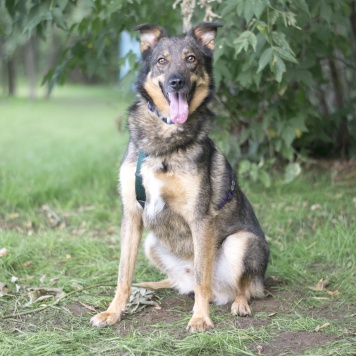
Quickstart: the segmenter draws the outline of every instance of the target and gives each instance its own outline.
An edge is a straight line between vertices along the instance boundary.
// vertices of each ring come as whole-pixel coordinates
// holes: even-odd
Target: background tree
[[[307,2],[303,0],[291,1],[282,0],[272,1],[257,0],[253,1],[238,0],[215,4],[215,11],[223,16],[225,27],[216,55],[216,61],[219,65],[217,81],[219,89],[219,98],[227,109],[225,117],[222,121],[226,125],[224,142],[230,142],[225,149],[237,152],[236,159],[244,159],[240,165],[240,173],[247,172],[269,184],[269,177],[257,167],[274,163],[276,157],[291,162],[287,168],[286,182],[300,171],[299,165],[293,162],[308,156],[340,156],[347,158],[355,147],[351,145],[355,126],[355,67],[352,60],[355,41],[351,29],[350,15],[354,1],[326,1],[311,0]],[[233,136],[229,135],[232,128]]]
[[[117,77],[117,71],[122,59],[118,58],[117,47],[119,35],[123,30],[131,30],[138,23],[160,23],[172,34],[181,32],[183,15],[185,28],[204,19],[219,21],[224,25],[218,36],[215,54],[215,69],[217,93],[216,105],[218,138],[219,144],[228,155],[234,164],[239,164],[240,174],[246,174],[255,180],[261,180],[266,186],[270,185],[269,168],[280,163],[286,163],[285,183],[289,181],[300,172],[300,162],[309,157],[338,157],[347,158],[355,154],[356,113],[355,106],[356,95],[355,82],[356,77],[355,0],[224,0],[178,0],[169,2],[132,0],[85,0],[33,0],[24,2],[20,0],[0,0],[0,27],[3,61],[11,60],[25,38],[48,38],[62,30],[64,44],[59,56],[52,55],[51,64],[56,56],[56,66],[48,72],[44,79],[50,89],[57,84],[63,84],[71,75],[81,73],[81,79],[100,78],[107,82]],[[134,80],[137,58],[130,52],[127,57],[133,69],[121,84],[129,89]]]

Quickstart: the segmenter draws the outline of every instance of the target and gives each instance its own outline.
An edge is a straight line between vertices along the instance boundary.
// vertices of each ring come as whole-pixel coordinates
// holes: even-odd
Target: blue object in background
[[[132,37],[128,31],[125,31],[121,33],[119,41],[119,56],[121,59],[126,57],[128,55],[127,54],[131,52],[137,56],[137,58],[140,58],[140,44],[138,40],[136,38]],[[119,73],[119,80],[121,80],[132,68],[130,67],[129,60],[128,61],[127,57],[124,63],[121,67]]]

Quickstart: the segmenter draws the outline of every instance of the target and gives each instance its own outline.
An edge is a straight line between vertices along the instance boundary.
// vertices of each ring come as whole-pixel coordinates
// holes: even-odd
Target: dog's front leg
[[[127,301],[131,291],[131,285],[142,232],[142,217],[140,212],[136,210],[129,213],[124,213],[121,228],[121,251],[117,287],[114,299],[112,301],[107,310],[94,316],[91,320],[91,324],[94,326],[101,326],[112,325],[121,319],[121,316],[125,309]]]
[[[209,303],[211,299],[212,289],[213,270],[214,266],[215,248],[214,227],[211,219],[207,219],[195,224],[194,229],[192,229],[193,235],[194,251],[194,255],[195,301],[193,315],[187,326],[187,330],[191,332],[200,332],[214,328],[213,323],[210,318],[210,310]]]

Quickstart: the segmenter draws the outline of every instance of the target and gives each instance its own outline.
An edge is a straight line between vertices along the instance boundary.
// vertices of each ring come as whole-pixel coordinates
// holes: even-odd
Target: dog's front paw
[[[120,320],[120,313],[114,313],[108,311],[97,314],[91,318],[90,322],[92,326],[97,327],[102,327],[114,324]]]
[[[213,323],[209,317],[199,317],[193,316],[189,322],[187,327],[187,331],[194,333],[199,332],[204,332],[204,331],[212,329],[214,327]]]
[[[252,315],[251,310],[246,299],[244,298],[236,298],[231,307],[231,312],[233,315],[237,315],[243,317],[250,316]]]

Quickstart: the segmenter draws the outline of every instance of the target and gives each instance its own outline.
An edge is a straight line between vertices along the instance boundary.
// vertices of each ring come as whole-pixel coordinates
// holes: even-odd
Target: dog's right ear
[[[206,48],[211,51],[213,51],[215,47],[214,42],[217,33],[217,29],[222,26],[221,24],[217,23],[203,22],[193,27],[188,33],[188,35],[192,36]]]
[[[135,27],[134,30],[136,30],[140,31],[140,43],[141,53],[143,53],[148,50],[152,49],[160,39],[167,36],[166,30],[157,25],[149,24],[143,24]]]

